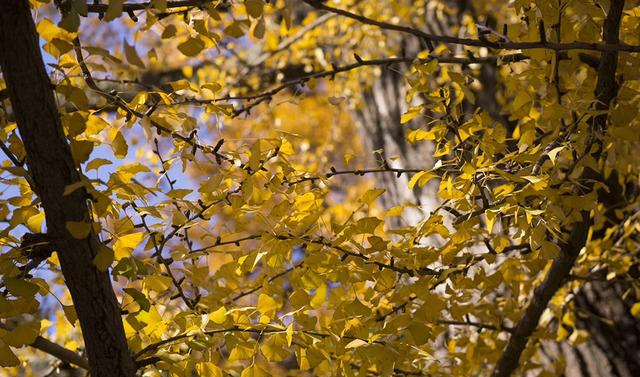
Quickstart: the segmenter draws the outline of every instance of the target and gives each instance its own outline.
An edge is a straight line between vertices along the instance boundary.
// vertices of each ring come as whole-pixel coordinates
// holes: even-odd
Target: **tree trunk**
[[[364,106],[358,110],[355,115],[358,122],[366,150],[380,152],[383,163],[395,168],[422,168],[427,169],[433,165],[433,146],[428,143],[419,143],[412,145],[407,142],[405,136],[408,129],[421,127],[420,121],[413,121],[406,125],[400,125],[400,117],[407,109],[404,74],[408,67],[403,64],[390,69],[383,69],[380,75],[373,84],[371,88],[363,93]],[[387,174],[376,175],[378,186],[386,190],[381,199],[384,207],[388,208],[408,202],[417,204],[421,208],[406,208],[402,218],[410,223],[415,224],[437,206],[436,194],[437,185],[432,183],[423,188],[409,189],[408,185],[410,177],[406,175],[398,176]],[[414,56],[420,46],[413,40],[404,41],[406,56]]]
[[[597,280],[586,284],[575,298],[577,326],[588,331],[592,335],[587,342],[574,347],[565,342],[544,347],[545,357],[552,359],[564,358],[566,363],[565,372],[566,377],[634,377],[640,370],[640,322],[630,314],[631,300],[623,296],[629,287],[621,280],[606,281],[605,276],[599,276]],[[394,66],[393,70],[385,69],[376,80],[372,87],[363,94],[363,106],[355,115],[368,150],[383,150],[382,156],[387,159],[392,156],[400,157],[392,162],[388,162],[391,166],[400,168],[431,167],[434,161],[432,155],[433,147],[424,142],[414,146],[408,144],[404,138],[409,128],[425,127],[423,123],[400,125],[400,117],[407,110],[405,76],[408,66]],[[408,189],[408,177],[397,178],[389,175],[376,175],[376,186],[387,189],[383,198],[383,207],[389,208],[410,201],[423,206],[421,211],[412,211],[406,219],[414,224],[426,218],[437,205],[436,193],[437,184],[413,191]],[[483,94],[478,96],[478,105],[495,119],[510,128],[493,95],[499,86],[496,80],[495,67],[483,66],[479,79],[483,87]],[[429,18],[426,31],[435,34],[447,34],[457,21],[455,16],[447,20]],[[411,37],[404,37],[397,45],[402,46],[399,55],[414,56],[426,46],[421,46]],[[464,6],[465,1],[448,1],[450,7]],[[461,15],[462,11],[459,7],[457,14]]]
[[[132,377],[135,373],[134,363],[128,349],[118,304],[107,272],[99,271],[92,262],[99,248],[99,239],[93,231],[84,239],[76,239],[66,229],[66,222],[91,222],[86,200],[86,192],[82,189],[63,195],[66,186],[79,181],[80,177],[61,124],[48,75],[45,69],[28,0],[1,0],[0,5],[0,64],[19,131],[25,146],[29,170],[34,182],[34,190],[40,198],[45,212],[48,235],[57,250],[66,284],[70,291],[81,326],[92,377]]]
[[[585,285],[575,299],[577,326],[590,332],[591,336],[589,341],[576,347],[569,347],[566,343],[561,346],[567,362],[567,377],[636,377],[640,370],[640,322],[630,314],[632,303],[631,295],[625,295],[630,286],[618,278],[611,281],[606,281],[606,273],[601,273],[595,276],[595,280]]]

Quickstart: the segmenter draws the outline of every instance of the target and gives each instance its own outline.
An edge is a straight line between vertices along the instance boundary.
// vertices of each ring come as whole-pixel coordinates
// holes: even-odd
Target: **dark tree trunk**
[[[40,198],[45,212],[48,235],[56,248],[66,283],[70,291],[80,323],[84,339],[92,377],[132,377],[135,372],[134,363],[128,349],[119,308],[108,273],[99,271],[92,262],[99,248],[99,240],[93,231],[85,239],[76,239],[65,229],[68,221],[90,221],[85,190],[79,190],[67,195],[63,195],[66,186],[79,181],[79,175],[60,121],[50,82],[44,65],[30,8],[27,0],[1,0],[0,5],[0,64],[17,124],[26,150],[28,167],[34,183],[34,190]]]
[[[632,295],[625,295],[631,287],[619,279],[606,281],[606,272],[595,275],[595,280],[587,284],[575,298],[577,326],[590,332],[591,338],[587,343],[574,347],[563,347],[569,366],[573,366],[573,370],[567,369],[567,377],[607,377],[611,376],[622,377],[636,377],[640,372],[640,322],[631,315]]]
[[[630,314],[631,300],[625,294],[629,288],[621,279],[607,281],[603,275],[597,280],[585,285],[575,298],[577,326],[588,331],[592,335],[587,342],[574,347],[565,342],[543,346],[546,356],[551,359],[565,358],[566,363],[565,373],[567,377],[634,377],[640,374],[640,322]],[[363,95],[364,105],[355,115],[367,147],[371,150],[383,149],[382,157],[398,156],[397,160],[389,165],[402,168],[429,167],[433,166],[432,147],[423,142],[415,146],[408,144],[405,139],[408,128],[425,127],[419,121],[405,125],[400,125],[400,117],[406,110],[406,84],[403,75],[409,70],[407,66],[394,66],[394,70],[384,70],[369,89]],[[409,191],[406,177],[400,179],[387,175],[377,175],[377,186],[388,190],[383,197],[383,204],[387,209],[408,200],[423,206],[422,211],[413,211],[407,219],[415,223],[425,218],[436,205],[436,186],[428,186],[421,190]],[[478,78],[483,85],[483,94],[478,96],[478,105],[497,121],[510,128],[493,95],[499,87],[495,68],[488,65],[483,68]],[[446,35],[457,20],[452,16],[449,20],[431,19],[426,23],[429,32]],[[413,57],[423,48],[412,36],[401,39],[397,44],[404,50],[397,53]],[[465,1],[450,1],[450,6],[464,6]]]

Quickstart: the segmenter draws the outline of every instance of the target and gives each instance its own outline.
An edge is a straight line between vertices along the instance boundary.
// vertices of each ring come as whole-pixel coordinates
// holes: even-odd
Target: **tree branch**
[[[376,26],[382,29],[396,31],[403,33],[412,35],[426,41],[439,42],[460,45],[478,47],[484,47],[502,50],[521,50],[544,49],[557,51],[580,50],[587,50],[603,52],[640,52],[640,46],[608,41],[604,43],[585,42],[559,43],[546,41],[534,42],[511,42],[507,41],[493,42],[486,40],[467,38],[463,38],[432,34],[424,32],[418,29],[391,23],[374,20],[342,9],[331,7],[318,0],[301,0],[314,8],[334,13],[348,18],[356,20],[364,24]]]
[[[21,167],[25,164],[22,161],[18,160],[18,159],[8,147],[0,139],[0,148],[9,160],[17,167]]]
[[[469,321],[442,320],[437,320],[436,323],[438,324],[454,326],[467,326],[474,327],[480,330],[486,329],[487,330],[508,332],[509,333],[513,331],[513,329],[507,326],[501,325],[503,326],[498,326],[490,324],[486,324],[477,322]]]
[[[231,158],[219,152],[218,150],[222,140],[214,147],[203,145],[197,142],[192,135],[185,136],[162,125],[151,118],[149,113],[156,108],[152,106],[146,114],[141,113],[130,108],[125,101],[116,94],[111,94],[106,92],[99,87],[94,80],[91,73],[86,64],[82,51],[80,41],[77,37],[74,41],[74,50],[79,65],[84,76],[85,81],[89,87],[100,95],[109,100],[116,106],[124,111],[129,115],[142,119],[146,117],[159,134],[165,132],[173,138],[184,142],[205,153],[212,154],[219,163],[223,160],[233,162]]]
[[[222,334],[232,332],[236,332],[258,334],[267,334],[282,333],[286,330],[278,328],[249,328],[237,326],[233,326],[228,328],[218,329],[206,331],[199,333],[185,333],[176,335],[159,341],[155,343],[150,344],[135,354],[134,357],[139,363],[144,364],[146,359],[138,359],[142,356],[146,354],[157,350],[161,347],[181,340],[202,335],[213,336],[211,335]],[[323,338],[330,338],[336,336],[332,334],[305,330],[296,330],[296,332],[312,336]],[[356,336],[345,335],[340,338],[346,340],[362,340],[368,342],[370,341]],[[383,341],[375,340],[371,343],[383,344],[381,345],[387,344]]]
[[[461,64],[465,65],[472,64],[494,63],[499,60],[506,62],[514,62],[529,59],[524,54],[513,54],[512,55],[500,56],[478,57],[466,58],[446,56],[436,57],[432,57],[425,59],[417,59],[414,57],[401,57],[377,59],[365,60],[360,59],[355,63],[334,68],[329,70],[318,71],[293,79],[284,82],[280,85],[260,93],[248,95],[236,96],[225,96],[211,100],[189,99],[172,104],[172,105],[193,104],[205,104],[225,101],[240,100],[249,101],[250,103],[238,109],[234,110],[233,116],[238,116],[244,113],[248,113],[259,104],[272,99],[275,95],[284,90],[298,85],[302,85],[310,80],[315,79],[329,77],[333,77],[337,74],[369,66],[387,66],[399,63],[409,63],[417,61],[423,64],[436,59],[439,63],[452,64]]]
[[[591,223],[588,211],[581,211],[582,220],[574,225],[568,241],[562,248],[562,253],[553,263],[543,283],[535,289],[532,299],[521,318],[515,327],[505,350],[498,361],[491,377],[509,377],[518,367],[520,357],[526,346],[529,338],[536,329],[541,316],[553,296],[563,285],[570,275],[571,270],[582,248],[586,245],[587,236]],[[597,100],[596,109],[606,111],[617,93],[616,77],[617,59],[618,54],[615,50],[603,52],[600,61],[595,95]],[[608,45],[614,45],[618,44],[620,26],[624,4],[624,0],[612,0],[611,5],[603,26],[603,38]],[[591,134],[602,132],[606,126],[608,116],[604,114],[594,118]],[[585,169],[584,178],[590,177],[593,173]]]
[[[75,365],[88,371],[89,367],[88,361],[84,357],[77,353],[59,345],[41,336],[37,336],[33,343],[28,345],[32,347],[48,354],[66,363]],[[11,327],[3,323],[0,323],[0,329],[10,331],[14,330]]]
[[[166,5],[166,10],[170,9],[190,7],[203,7],[209,4],[216,2],[216,0],[178,0],[174,1],[168,1]],[[149,1],[144,3],[126,3],[122,5],[122,13],[125,13],[142,10],[153,9],[153,4]],[[92,3],[86,5],[89,13],[105,13],[108,8],[109,4],[96,4]],[[225,0],[218,5],[217,4],[216,9],[226,9],[228,6]]]

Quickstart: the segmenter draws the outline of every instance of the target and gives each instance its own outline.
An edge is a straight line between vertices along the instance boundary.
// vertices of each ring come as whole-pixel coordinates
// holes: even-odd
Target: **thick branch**
[[[135,372],[133,360],[128,349],[118,303],[112,288],[108,273],[97,269],[93,261],[99,249],[99,239],[94,232],[81,239],[76,238],[65,228],[68,222],[91,222],[84,189],[64,196],[65,187],[81,180],[61,123],[49,78],[45,69],[28,0],[2,0],[0,4],[0,64],[15,115],[17,125],[25,146],[28,166],[45,212],[48,233],[57,251],[66,284],[69,289],[80,322],[89,361],[89,369],[92,377],[132,377]]]
[[[376,26],[382,29],[395,31],[411,35],[427,41],[438,42],[467,46],[492,48],[502,50],[521,50],[544,49],[556,51],[581,50],[587,50],[605,52],[640,52],[640,46],[616,42],[605,41],[605,43],[582,42],[562,43],[545,41],[535,42],[511,42],[507,41],[497,42],[492,42],[488,40],[475,39],[471,38],[463,38],[441,35],[427,33],[414,28],[396,24],[374,20],[342,9],[331,7],[318,0],[303,0],[304,2],[317,9],[334,13],[360,22],[369,25]]]
[[[30,346],[48,354],[66,363],[75,365],[84,369],[90,369],[86,359],[77,353],[59,345],[39,335]],[[0,322],[0,328],[5,330],[12,331],[11,327]]]
[[[589,227],[588,214],[583,214],[584,220],[575,225],[574,231],[571,235],[571,242],[566,245],[560,257],[554,261],[543,283],[534,290],[533,296],[523,315],[513,330],[507,346],[500,358],[493,372],[492,377],[509,377],[518,367],[520,357],[526,346],[529,338],[537,327],[540,318],[554,294],[561,288],[566,281],[578,255],[586,241]]]
[[[551,299],[569,277],[570,272],[581,249],[585,246],[590,223],[588,212],[583,211],[581,221],[575,225],[568,241],[564,246],[560,257],[554,261],[543,283],[535,289],[532,299],[516,326],[505,350],[501,356],[492,375],[494,377],[508,377],[517,369],[520,357],[526,346],[529,338],[536,328],[543,312]],[[617,52],[603,52],[600,61],[595,96],[598,101],[596,108],[600,110],[607,110],[611,102],[615,97],[617,92],[616,79],[615,75],[617,66]],[[603,38],[608,45],[618,44],[621,19],[624,6],[624,0],[612,0],[611,5],[603,26]],[[599,133],[603,131],[607,122],[607,114],[594,118],[592,133]],[[583,178],[596,178],[593,173],[586,169]]]

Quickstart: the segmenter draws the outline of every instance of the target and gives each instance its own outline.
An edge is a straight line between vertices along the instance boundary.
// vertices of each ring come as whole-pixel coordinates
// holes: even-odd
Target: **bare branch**
[[[271,283],[281,277],[304,265],[304,260],[287,269],[280,272],[268,278],[266,282]],[[249,289],[241,292],[231,298],[227,303],[235,302],[242,298],[254,293],[264,286],[261,284]]]
[[[330,172],[328,172],[321,176],[310,176],[302,177],[294,181],[287,182],[288,185],[293,185],[308,181],[314,181],[322,179],[329,179],[335,176],[342,175],[348,175],[363,176],[366,174],[393,173],[399,176],[403,174],[417,173],[430,169],[405,168],[407,169],[399,168],[384,167],[380,168],[359,169],[349,170],[343,170],[339,171],[332,168]]]

